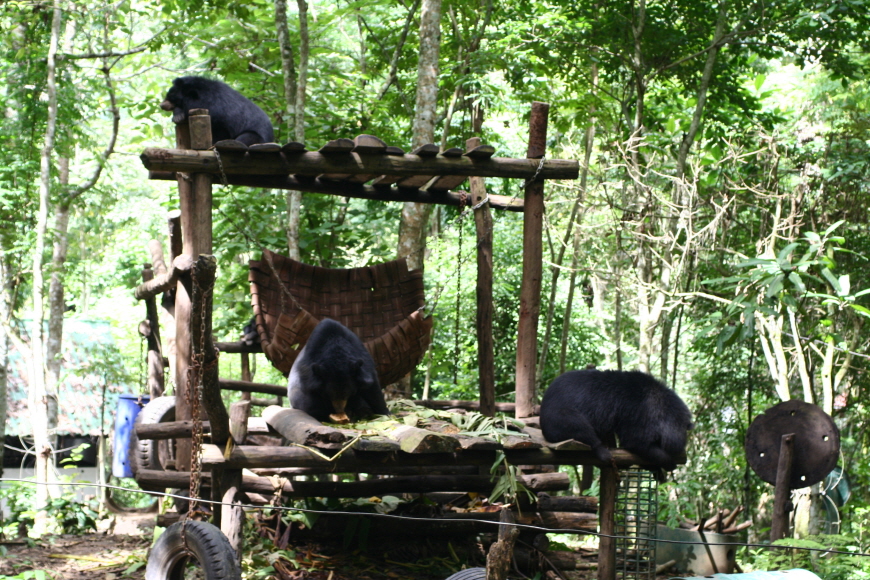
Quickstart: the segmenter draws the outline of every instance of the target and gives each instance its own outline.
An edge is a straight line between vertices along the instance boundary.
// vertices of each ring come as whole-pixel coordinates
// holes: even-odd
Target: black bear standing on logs
[[[687,431],[693,427],[690,411],[677,394],[650,375],[637,371],[620,371],[580,370],[565,373],[555,379],[544,394],[541,405],[540,422],[544,437],[551,442],[573,439],[590,445],[597,458],[603,462],[613,463],[613,459],[608,447],[615,447],[618,439],[620,447],[635,454],[661,470],[672,471],[685,453]],[[655,473],[660,480],[663,473]]]
[[[223,82],[196,76],[177,77],[160,106],[164,110],[173,111],[173,121],[178,124],[187,120],[189,109],[207,109],[211,118],[212,138],[214,142],[233,139],[248,145],[272,142],[274,138],[273,128],[267,115],[262,109],[240,93]]]
[[[359,338],[341,323],[330,319],[324,319],[315,328],[292,366],[288,380],[288,397],[293,408],[304,411],[319,421],[343,423],[376,414],[389,415],[373,359]]]

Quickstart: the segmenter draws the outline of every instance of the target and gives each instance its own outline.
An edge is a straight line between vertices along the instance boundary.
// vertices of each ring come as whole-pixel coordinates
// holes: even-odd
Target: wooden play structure
[[[494,157],[494,149],[473,138],[464,150],[426,145],[409,154],[370,135],[335,140],[312,152],[301,143],[244,145],[234,141],[212,144],[208,111],[191,110],[188,124],[177,125],[176,149],[147,148],[140,156],[151,178],[178,181],[181,210],[170,217],[170,260],[167,266],[159,241],[149,244],[151,258],[135,295],[146,303],[147,320],[139,329],[148,340],[149,382],[152,398],[162,395],[165,360],[159,335],[156,296],[164,291],[174,294],[176,406],[172,420],[137,427],[136,436],[143,441],[175,440],[173,464],[158,469],[138,469],[136,479],[146,489],[187,487],[192,474],[213,499],[227,503],[212,518],[238,550],[243,513],[239,504],[262,495],[281,494],[286,497],[363,497],[407,493],[492,491],[489,469],[500,451],[510,464],[526,467],[521,481],[532,491],[567,489],[567,476],[559,473],[535,473],[534,466],[599,464],[586,445],[575,442],[548,443],[535,427],[535,369],[542,266],[543,186],[545,179],[575,179],[580,171],[577,161],[545,159],[548,104],[532,104],[528,156],[524,159]],[[212,255],[212,185],[216,183],[296,190],[370,199],[473,207],[478,237],[478,305],[477,330],[480,366],[480,401],[420,401],[430,408],[473,408],[491,417],[497,410],[511,412],[528,426],[522,432],[497,440],[460,436],[450,423],[431,419],[419,427],[403,426],[371,438],[322,425],[301,412],[280,406],[287,386],[251,383],[247,355],[261,351],[285,374],[316,323],[325,316],[339,320],[359,335],[374,356],[383,385],[398,379],[419,363],[429,343],[432,319],[424,317],[422,273],[408,271],[404,260],[349,270],[333,270],[305,265],[267,251],[251,265],[250,276],[258,342],[214,343],[211,334],[212,290],[217,265]],[[516,404],[495,403],[492,332],[492,245],[491,208],[524,213],[523,266],[516,366]],[[549,528],[596,530],[612,535],[618,468],[641,464],[638,458],[622,450],[614,450],[615,465],[602,465],[601,498],[547,498],[523,509],[519,521]],[[523,199],[486,194],[485,177],[524,179]],[[241,354],[243,381],[220,379],[216,352]],[[601,537],[597,576],[603,580],[615,579],[613,539]],[[377,474],[384,477],[359,481],[292,481],[293,476],[333,473]],[[469,518],[445,518],[445,533],[479,528]],[[220,390],[243,391],[243,400],[225,409]],[[269,405],[258,418],[249,417],[251,404]],[[498,519],[498,514],[474,513],[474,520]],[[454,189],[470,179],[470,194]],[[291,445],[277,445],[275,435],[283,436]],[[252,398],[252,393],[273,396],[265,401]],[[201,390],[201,397],[191,396],[190,387]],[[242,477],[243,467],[257,474]]]

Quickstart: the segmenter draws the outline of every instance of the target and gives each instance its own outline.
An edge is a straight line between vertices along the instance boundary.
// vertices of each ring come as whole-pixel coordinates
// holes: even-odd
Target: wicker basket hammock
[[[431,341],[432,318],[423,316],[424,290],[421,270],[408,271],[406,261],[401,259],[368,267],[349,269],[332,269],[308,265],[266,250],[261,261],[251,261],[249,275],[257,328],[263,351],[274,366],[286,375],[317,323],[325,317],[339,321],[359,336],[375,360],[382,386],[394,383],[414,368],[422,359]]]

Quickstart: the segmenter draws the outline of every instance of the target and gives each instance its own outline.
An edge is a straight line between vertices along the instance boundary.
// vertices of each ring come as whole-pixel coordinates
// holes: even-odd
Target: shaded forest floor
[[[145,562],[153,537],[155,515],[123,515],[117,515],[114,526],[107,531],[81,535],[50,536],[36,543],[20,540],[0,542],[0,580],[10,577],[19,578],[40,578],[25,574],[30,571],[45,571],[50,580],[142,580],[145,576]],[[296,561],[291,565],[284,560],[272,577],[282,580],[368,580],[391,579],[442,580],[460,568],[460,564],[440,558],[425,558],[413,563],[394,561],[386,557],[377,557],[373,554],[364,555],[355,550],[343,550],[338,546],[311,543],[302,545],[288,546],[296,555]]]

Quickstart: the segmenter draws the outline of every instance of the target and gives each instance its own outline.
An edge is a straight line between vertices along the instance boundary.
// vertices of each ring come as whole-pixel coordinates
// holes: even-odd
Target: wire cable
[[[312,509],[295,507],[245,504],[199,499],[198,502],[214,506],[223,505],[252,509],[281,511],[327,515],[365,516],[399,520],[408,520],[418,522],[441,522],[450,521],[443,518],[417,517],[371,512],[360,512]],[[853,556],[870,557],[870,553],[808,547],[736,542],[713,542],[672,540],[649,538],[653,542],[672,544],[740,547],[770,549],[799,550]],[[598,537],[617,539],[634,539],[634,536],[612,535],[588,530],[572,529],[556,529],[520,523],[505,523],[497,521],[469,518],[455,521],[463,523],[472,522],[490,525],[496,527],[504,525],[546,533],[562,533],[580,535],[590,535]],[[143,494],[189,500],[188,496],[163,492],[153,492],[113,485],[85,482],[59,482],[55,483],[37,482],[31,479],[0,478],[0,483],[15,482],[42,485],[52,485],[80,487],[96,487]]]

